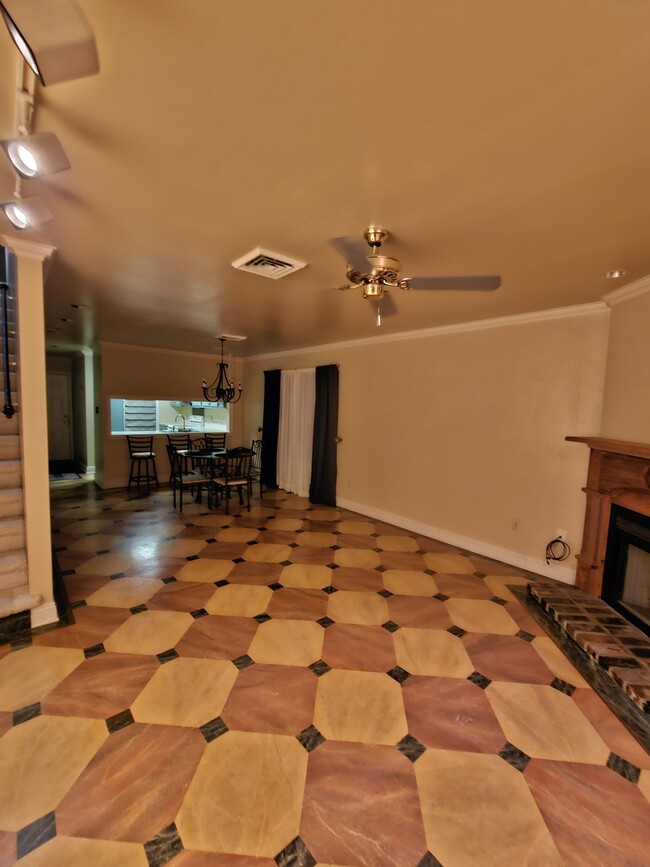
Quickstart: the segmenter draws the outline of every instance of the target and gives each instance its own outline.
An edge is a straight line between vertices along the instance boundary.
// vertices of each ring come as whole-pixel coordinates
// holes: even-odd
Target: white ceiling
[[[98,75],[37,90],[36,130],[56,132],[70,158],[72,170],[25,184],[24,194],[41,194],[56,217],[43,231],[30,230],[22,236],[58,247],[46,281],[46,320],[61,332],[47,341],[63,349],[99,340],[211,352],[221,331],[249,335],[233,352],[246,355],[376,335],[371,306],[356,292],[336,292],[345,281],[345,263],[327,241],[340,234],[360,238],[369,222],[385,225],[393,235],[385,251],[401,258],[407,275],[502,274],[503,284],[497,292],[394,292],[400,315],[383,320],[385,333],[591,302],[622,283],[602,280],[604,270],[626,268],[628,283],[650,273],[650,4],[645,0],[407,0],[312,0],[79,1],[97,37],[101,69]],[[309,262],[305,269],[278,282],[235,271],[229,263],[257,245]],[[0,135],[13,135],[16,51],[3,28],[0,34]],[[0,171],[1,200],[11,198],[12,177],[4,159]]]

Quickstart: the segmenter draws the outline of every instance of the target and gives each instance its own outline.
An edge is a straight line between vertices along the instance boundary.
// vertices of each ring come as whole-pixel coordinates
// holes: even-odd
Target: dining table
[[[227,455],[227,448],[218,448],[214,449],[202,448],[198,449],[179,449],[177,453],[192,462],[193,467],[198,467],[203,475],[207,475],[212,482],[218,474],[222,459]],[[213,501],[210,495],[209,500],[209,504]]]

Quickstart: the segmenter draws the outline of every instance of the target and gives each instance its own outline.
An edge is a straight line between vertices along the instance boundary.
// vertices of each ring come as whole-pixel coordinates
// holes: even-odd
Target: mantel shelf
[[[634,443],[630,442],[591,436],[587,437],[567,436],[566,441],[583,443],[593,450],[635,457],[650,459],[650,444]]]

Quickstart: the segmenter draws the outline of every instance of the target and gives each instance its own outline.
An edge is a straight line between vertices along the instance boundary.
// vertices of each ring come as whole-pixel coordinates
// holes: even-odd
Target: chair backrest
[[[262,440],[260,439],[257,440],[253,439],[252,442],[251,449],[253,453],[252,458],[252,467],[257,470],[261,470],[262,448]]]
[[[228,451],[224,460],[224,475],[227,480],[248,480],[250,473],[253,453],[251,449],[240,447]]]
[[[171,476],[172,481],[176,481],[182,479],[182,457],[173,445],[167,443],[166,448],[170,464]]]
[[[189,433],[177,433],[173,434],[167,434],[168,443],[176,449],[189,449],[192,447],[190,435]]]
[[[148,454],[153,452],[153,435],[149,436],[137,435],[127,435],[126,437],[130,456],[132,457],[138,454]]]
[[[205,435],[206,447],[212,449],[216,449],[225,448],[226,438],[226,433],[213,434],[215,433],[209,433]]]

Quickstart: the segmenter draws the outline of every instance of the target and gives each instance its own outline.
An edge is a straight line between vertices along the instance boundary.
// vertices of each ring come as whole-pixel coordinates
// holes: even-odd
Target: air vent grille
[[[307,263],[263,249],[258,247],[231,263],[234,268],[263,276],[272,279],[279,279],[305,267]]]

